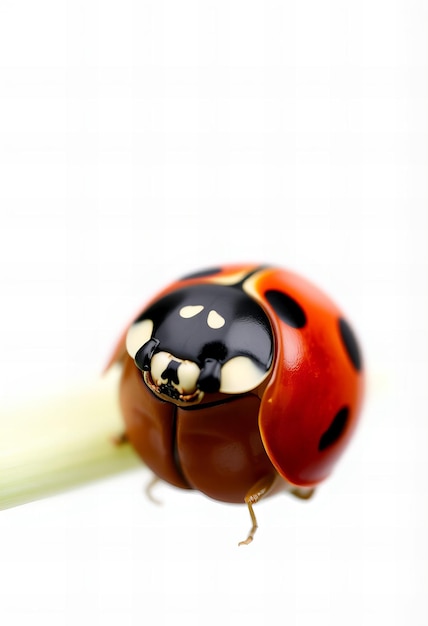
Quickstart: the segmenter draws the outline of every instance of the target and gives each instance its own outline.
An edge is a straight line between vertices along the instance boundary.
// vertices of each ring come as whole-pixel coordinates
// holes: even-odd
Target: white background
[[[149,474],[143,469],[54,498],[0,513],[0,622],[6,626],[33,623],[51,625],[223,624],[352,625],[428,623],[427,416],[427,288],[427,191],[428,141],[427,6],[424,0],[316,1],[124,1],[0,0],[0,356],[1,404],[56,393],[72,382],[96,378],[124,324],[155,291],[179,275],[207,265],[251,260],[280,264],[308,276],[336,298],[351,318],[363,344],[369,384],[360,430],[333,476],[308,504],[283,496],[260,504],[257,510],[260,528],[252,546],[236,547],[250,526],[246,510],[162,486],[157,493],[165,505],[156,508],[141,495]]]

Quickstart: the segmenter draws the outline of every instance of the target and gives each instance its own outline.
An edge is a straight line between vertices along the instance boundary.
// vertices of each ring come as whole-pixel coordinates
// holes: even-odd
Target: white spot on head
[[[126,338],[126,348],[129,355],[134,358],[139,349],[151,338],[153,327],[153,322],[149,319],[145,319],[132,325],[129,329]]]
[[[154,354],[151,360],[150,367],[150,371],[152,378],[156,385],[161,386],[162,382],[167,383],[166,379],[162,379],[162,374],[165,370],[170,362],[172,357],[169,353],[162,351]]]
[[[220,392],[232,394],[248,392],[258,386],[266,377],[269,373],[258,367],[250,358],[243,356],[239,356],[231,359],[224,364],[221,371],[221,379]]]
[[[200,374],[200,370],[196,363],[189,361],[183,361],[183,363],[179,366],[178,371],[178,375],[180,387],[183,393],[189,393],[193,392],[196,388],[198,378]]]
[[[209,327],[213,329],[218,329],[224,326],[225,322],[225,319],[219,314],[214,310],[210,310],[207,321]]]
[[[181,317],[186,319],[191,318],[197,315],[204,309],[204,305],[189,305],[182,307],[179,312],[179,313]]]
[[[169,382],[161,376],[163,374],[172,360],[181,363],[178,367],[177,372],[179,384],[171,383],[180,393],[184,395],[193,393],[196,389],[197,381],[200,374],[200,370],[196,363],[186,360],[183,361],[164,351],[161,351],[154,354],[151,360],[150,368],[150,372],[152,379],[157,386]]]

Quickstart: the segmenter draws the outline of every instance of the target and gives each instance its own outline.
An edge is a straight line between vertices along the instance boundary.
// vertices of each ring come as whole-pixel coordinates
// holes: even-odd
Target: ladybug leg
[[[154,474],[153,475],[151,479],[148,483],[145,488],[145,493],[148,499],[153,503],[157,505],[162,505],[163,503],[153,495],[153,487],[159,483],[161,482],[159,478],[159,477]]]
[[[120,446],[129,443],[129,439],[127,434],[125,431],[121,433],[112,437],[112,443],[116,446]]]
[[[251,529],[246,539],[238,543],[238,545],[248,545],[253,541],[254,535],[258,527],[257,520],[252,506],[271,492],[277,477],[276,475],[268,475],[259,480],[248,492],[245,497],[244,500],[248,507],[252,523]]]
[[[311,498],[315,492],[315,488],[302,488],[294,487],[289,489],[289,493],[300,499],[307,500]]]

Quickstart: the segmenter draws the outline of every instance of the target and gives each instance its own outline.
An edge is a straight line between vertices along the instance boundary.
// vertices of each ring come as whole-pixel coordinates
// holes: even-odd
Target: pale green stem
[[[141,463],[129,444],[115,445],[114,439],[122,433],[124,428],[117,401],[118,371],[113,369],[108,375],[82,388],[53,399],[37,402],[20,407],[3,410],[0,415],[0,510],[45,497],[91,481],[136,467]]]

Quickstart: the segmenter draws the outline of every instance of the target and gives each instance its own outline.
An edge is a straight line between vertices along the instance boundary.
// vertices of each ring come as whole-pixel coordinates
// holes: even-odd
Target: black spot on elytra
[[[339,318],[339,328],[340,334],[345,350],[347,353],[351,362],[357,371],[360,371],[362,368],[362,358],[360,349],[357,340],[353,331],[348,323],[343,318]]]
[[[220,273],[222,268],[220,267],[216,267],[214,268],[209,268],[193,273],[184,276],[179,279],[182,280],[188,280],[192,279],[201,278],[214,275]]]
[[[292,297],[281,291],[272,289],[265,292],[265,296],[270,305],[272,306],[282,321],[283,321],[294,328],[302,328],[306,323],[306,316],[304,311],[300,305]]]
[[[320,439],[318,447],[318,451],[322,451],[334,444],[338,440],[342,434],[346,426],[348,420],[349,414],[349,407],[343,407],[335,416],[327,430],[323,434]]]

